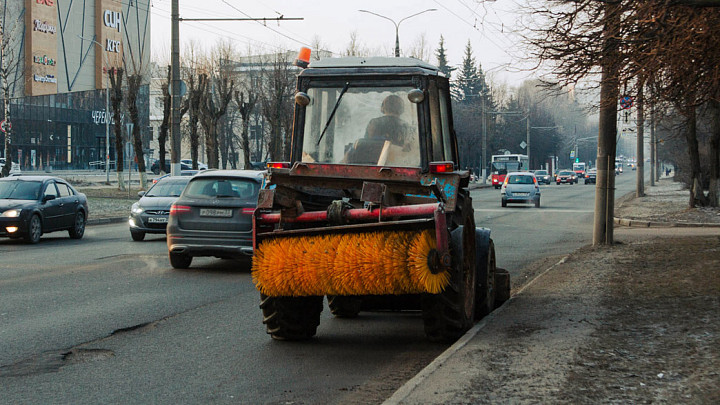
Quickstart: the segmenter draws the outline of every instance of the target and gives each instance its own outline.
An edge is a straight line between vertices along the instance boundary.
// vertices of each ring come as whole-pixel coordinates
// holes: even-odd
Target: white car
[[[20,167],[18,163],[16,162],[12,162],[12,166],[10,171],[9,174],[12,175],[20,175],[21,173]],[[5,158],[0,158],[0,172],[5,165],[6,161],[6,159]]]
[[[207,164],[206,164],[199,161],[197,162],[198,166],[198,170],[207,170],[208,168]],[[192,167],[192,160],[190,159],[183,159],[182,158],[181,163],[188,165],[190,167]]]

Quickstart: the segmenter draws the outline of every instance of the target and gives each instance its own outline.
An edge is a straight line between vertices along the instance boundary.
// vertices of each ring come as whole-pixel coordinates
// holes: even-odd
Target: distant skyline
[[[226,0],[180,1],[180,17],[185,18],[244,18],[302,17],[303,21],[268,22],[264,25],[258,22],[180,22],[181,48],[192,40],[208,49],[221,38],[232,41],[244,55],[249,47],[257,52],[278,50],[299,50],[301,46],[310,46],[317,35],[325,48],[338,57],[346,49],[354,31],[361,46],[388,56],[393,56],[395,43],[395,27],[391,21],[358,10],[363,9],[388,17],[396,22],[410,15],[432,8],[437,9],[408,19],[399,24],[400,49],[403,55],[416,44],[424,33],[430,63],[436,64],[435,52],[442,34],[450,66],[461,66],[466,44],[469,39],[476,60],[486,73],[515,87],[532,74],[521,70],[519,38],[512,31],[518,17],[519,4],[514,1],[435,0],[395,1],[366,0],[362,2],[320,0],[305,2],[294,2],[275,0],[264,0],[249,2]],[[152,0],[152,52],[170,56],[170,22],[171,0]]]

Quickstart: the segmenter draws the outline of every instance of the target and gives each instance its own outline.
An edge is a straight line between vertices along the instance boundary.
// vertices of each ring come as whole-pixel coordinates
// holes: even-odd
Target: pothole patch
[[[76,349],[68,351],[54,352],[46,352],[12,364],[0,367],[0,377],[18,377],[57,372],[64,366],[72,364],[82,363],[109,359],[115,356],[113,351],[105,349]]]

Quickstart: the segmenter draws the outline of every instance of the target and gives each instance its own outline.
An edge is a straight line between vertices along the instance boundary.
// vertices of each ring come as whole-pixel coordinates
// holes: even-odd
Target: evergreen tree
[[[449,66],[447,60],[446,51],[444,47],[444,39],[442,35],[441,35],[439,44],[439,48],[437,49],[435,54],[437,59],[437,63],[439,70],[443,73],[450,79],[452,73],[457,68]]]
[[[465,103],[481,103],[484,98],[486,107],[491,110],[494,106],[489,87],[486,82],[484,73],[480,64],[477,63],[473,55],[472,47],[469,39],[465,49],[465,55],[455,84],[454,95],[457,99]]]

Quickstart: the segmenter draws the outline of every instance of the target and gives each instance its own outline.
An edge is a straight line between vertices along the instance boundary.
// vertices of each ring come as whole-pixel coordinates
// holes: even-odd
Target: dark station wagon
[[[190,181],[181,195],[171,206],[167,229],[167,243],[170,263],[175,268],[189,268],[194,256],[212,256],[229,259],[234,258],[251,257],[253,253],[252,242],[252,219],[265,171],[243,170],[208,170],[195,175]]]

